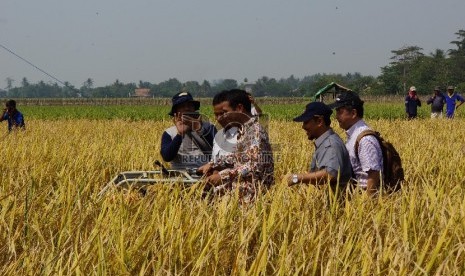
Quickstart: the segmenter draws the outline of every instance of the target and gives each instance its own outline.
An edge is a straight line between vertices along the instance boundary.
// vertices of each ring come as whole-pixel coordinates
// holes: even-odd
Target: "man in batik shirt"
[[[219,157],[204,173],[213,173],[207,179],[207,184],[214,186],[215,194],[222,194],[232,191],[237,191],[241,200],[248,202],[253,200],[258,192],[264,191],[271,186],[274,180],[274,164],[270,142],[266,131],[259,123],[259,117],[254,117],[250,114],[251,104],[247,93],[242,90],[235,89],[227,91],[222,91],[220,96],[224,97],[224,101],[219,104],[215,105],[215,116],[218,122],[224,127],[238,127],[238,132],[237,139],[236,150],[230,154]]]

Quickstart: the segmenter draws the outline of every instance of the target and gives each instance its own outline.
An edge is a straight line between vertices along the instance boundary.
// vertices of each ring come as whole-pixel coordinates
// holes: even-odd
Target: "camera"
[[[184,116],[187,117],[194,119],[199,119],[201,115],[200,113],[196,112],[185,112],[181,115],[184,117]]]

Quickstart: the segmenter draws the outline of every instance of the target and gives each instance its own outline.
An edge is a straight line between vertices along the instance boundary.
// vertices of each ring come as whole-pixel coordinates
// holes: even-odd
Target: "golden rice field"
[[[7,275],[254,275],[465,275],[465,119],[458,118],[454,120],[368,120],[369,124],[395,145],[403,159],[408,188],[401,193],[375,198],[359,194],[342,204],[329,203],[325,189],[305,186],[288,188],[279,180],[272,190],[251,205],[240,205],[234,196],[218,199],[212,202],[201,199],[199,187],[182,190],[176,185],[152,186],[143,198],[135,192],[111,192],[102,198],[96,197],[102,186],[119,171],[153,169],[153,161],[159,159],[160,139],[163,130],[171,124],[167,121],[145,121],[66,119],[48,120],[33,119],[27,121],[28,131],[7,135],[2,123],[0,178],[0,275]],[[271,140],[276,150],[276,178],[280,179],[285,173],[304,171],[308,166],[314,148],[297,123],[273,120],[269,128]],[[341,134],[337,122],[333,121],[334,129]]]

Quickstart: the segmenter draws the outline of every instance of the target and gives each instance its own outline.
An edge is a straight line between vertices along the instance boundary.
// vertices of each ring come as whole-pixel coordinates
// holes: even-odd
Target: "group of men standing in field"
[[[353,182],[369,194],[375,194],[378,190],[382,179],[383,157],[380,142],[372,135],[367,135],[359,138],[363,131],[370,129],[363,119],[364,111],[363,102],[355,92],[347,92],[338,96],[335,102],[328,106],[320,102],[313,102],[307,105],[305,112],[300,116],[293,119],[297,122],[302,122],[302,127],[306,132],[309,140],[314,140],[315,146],[315,152],[313,156],[309,172],[298,174],[290,174],[287,178],[288,184],[307,183],[316,185],[325,184],[329,179],[330,187],[343,190]],[[345,145],[337,134],[330,128],[332,109],[336,109],[336,119],[342,129],[346,131],[347,139]]]
[[[455,110],[465,102],[465,99],[459,94],[455,92],[454,86],[447,86],[447,93],[441,92],[441,88],[437,85],[434,89],[433,96],[427,99],[427,104],[431,106],[431,118],[443,118],[443,113],[444,105],[446,105],[446,110],[445,117],[449,119],[453,118],[455,114]],[[421,107],[421,102],[417,94],[415,86],[411,86],[405,99],[405,109],[406,115],[408,119],[413,119],[417,117],[417,107]]]
[[[219,132],[212,124],[204,121],[198,112],[200,105],[188,92],[181,92],[172,97],[172,108],[169,114],[173,119],[174,125],[163,132],[160,152],[164,160],[171,163],[171,168],[198,168],[198,173],[204,175],[207,189],[218,195],[237,192],[243,202],[253,201],[257,194],[267,190],[274,182],[274,163],[271,144],[266,130],[260,123],[260,114],[251,114],[254,103],[253,96],[242,90],[235,89],[221,92],[214,97],[212,102],[215,119],[222,127]],[[307,105],[303,114],[293,119],[297,122],[301,122],[309,140],[314,140],[315,150],[308,172],[287,174],[282,181],[290,186],[301,183],[316,185],[328,184],[333,191],[343,190],[354,183],[369,194],[378,192],[383,175],[383,154],[378,139],[371,135],[360,137],[361,132],[371,128],[363,121],[364,103],[355,92],[347,92],[338,96],[333,104],[329,105],[319,102],[312,102]],[[345,144],[330,126],[332,110],[336,109],[336,118],[341,128],[346,131],[347,140]]]

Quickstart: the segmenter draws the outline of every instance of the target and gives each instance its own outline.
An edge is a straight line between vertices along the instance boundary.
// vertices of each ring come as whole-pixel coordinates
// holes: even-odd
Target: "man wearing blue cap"
[[[377,138],[372,135],[367,135],[359,139],[357,151],[355,150],[358,138],[361,133],[372,128],[367,125],[363,119],[364,111],[363,102],[355,92],[346,92],[337,96],[334,103],[330,104],[329,107],[336,110],[336,117],[340,127],[347,133],[347,138],[346,147],[349,153],[350,159],[354,174],[360,188],[365,189],[369,195],[373,195],[378,191],[382,177],[383,163],[383,156],[381,146]]]
[[[198,168],[206,163],[210,161],[213,141],[216,132],[216,128],[208,122],[202,122],[200,114],[198,111],[200,107],[200,102],[194,100],[192,96],[189,92],[180,92],[172,97],[172,107],[169,115],[173,118],[174,126],[166,129],[162,136],[161,147],[160,152],[164,161],[171,163],[171,169],[177,169]]]
[[[300,183],[318,185],[330,182],[332,188],[339,187],[343,189],[350,179],[352,174],[351,165],[348,152],[342,140],[330,127],[332,110],[326,104],[319,102],[312,102],[307,105],[303,114],[293,119],[296,122],[302,122],[302,127],[306,132],[309,140],[314,140],[315,150],[311,163],[309,172],[296,174],[290,174],[285,177],[289,186]]]

